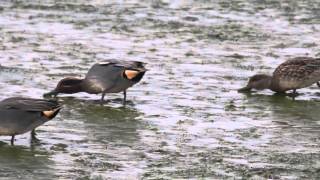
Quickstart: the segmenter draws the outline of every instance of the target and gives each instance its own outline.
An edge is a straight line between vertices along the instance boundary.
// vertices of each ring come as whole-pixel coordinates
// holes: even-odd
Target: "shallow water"
[[[128,104],[125,108],[121,104],[122,94],[109,94],[107,103],[102,106],[98,103],[99,96],[82,93],[62,96],[59,100],[65,106],[57,118],[37,129],[39,141],[30,143],[29,134],[17,136],[15,146],[9,146],[10,137],[0,137],[0,175],[5,178],[42,179],[182,179],[186,178],[197,179],[266,179],[316,179],[320,177],[320,122],[319,118],[320,98],[319,88],[314,86],[300,90],[301,95],[293,102],[290,98],[274,95],[269,91],[240,95],[236,90],[245,84],[248,77],[256,73],[271,73],[273,69],[287,58],[299,56],[320,56],[320,4],[319,0],[291,1],[241,0],[233,1],[159,1],[107,1],[97,0],[93,1],[75,0],[66,2],[55,0],[10,1],[2,0],[0,7],[0,99],[20,95],[37,98],[54,88],[59,79],[66,76],[83,77],[91,65],[99,61],[111,58],[142,61],[148,63],[149,70],[141,82],[128,91]]]

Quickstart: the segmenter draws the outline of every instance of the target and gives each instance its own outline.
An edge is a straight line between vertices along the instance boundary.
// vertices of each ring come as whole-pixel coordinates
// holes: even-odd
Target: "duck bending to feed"
[[[54,90],[48,93],[44,94],[44,96],[56,96],[60,93],[71,94],[81,92],[85,92],[91,94],[98,94],[102,92],[101,101],[104,101],[104,97],[106,93],[114,93],[123,92],[124,95],[123,102],[124,105],[126,101],[126,90],[130,87],[139,82],[143,77],[147,69],[144,67],[145,63],[137,61],[119,61],[114,59],[94,64],[89,70],[84,79],[69,77],[63,79],[59,82]]]
[[[265,89],[269,89],[275,92],[283,93],[289,90],[293,90],[293,93],[296,94],[296,90],[302,88],[310,86],[315,83],[320,87],[320,58],[304,57],[297,57],[288,60],[278,66],[273,73],[273,75],[271,76],[263,74],[258,74],[251,77],[248,82],[246,86],[238,90],[240,92],[249,91],[252,89],[261,90]]]
[[[35,128],[54,118],[60,111],[61,107],[57,102],[53,100],[37,99],[17,97],[13,97],[11,98],[7,98],[0,102],[0,135],[5,135],[12,136],[11,140],[11,144],[14,145],[14,139],[15,135],[23,134],[30,131],[33,138],[35,137]]]

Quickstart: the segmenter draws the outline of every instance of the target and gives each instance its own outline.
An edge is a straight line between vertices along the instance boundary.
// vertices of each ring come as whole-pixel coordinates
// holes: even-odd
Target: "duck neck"
[[[268,88],[266,88],[272,90],[272,85],[273,77],[271,76],[266,80],[267,82]]]
[[[80,81],[73,85],[73,86],[75,93],[81,92],[85,92],[86,90],[85,86],[85,82],[84,79],[80,79],[78,80]]]
[[[268,89],[269,89],[275,92],[284,92],[281,88],[279,84],[279,80],[277,80],[277,79],[272,77],[270,80],[270,84]]]
[[[64,85],[60,88],[60,92],[63,93],[71,94],[81,92],[85,89],[83,87],[84,81],[83,79],[73,78],[74,79],[69,79],[65,81]]]
[[[259,90],[268,89],[272,90],[273,86],[272,84],[273,78],[272,76],[267,76],[266,78],[260,81],[258,87],[260,88],[258,88]]]
[[[74,88],[74,93],[83,92],[84,92],[84,88],[83,83],[84,85],[84,82],[81,78],[81,81],[77,84],[75,84],[73,88]]]

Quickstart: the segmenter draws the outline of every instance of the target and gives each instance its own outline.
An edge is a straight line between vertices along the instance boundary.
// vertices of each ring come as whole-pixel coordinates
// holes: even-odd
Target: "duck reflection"
[[[288,121],[290,122],[295,121],[302,125],[305,123],[310,123],[312,124],[317,122],[320,118],[319,109],[320,109],[320,105],[319,101],[315,100],[307,100],[299,99],[293,100],[285,94],[280,94],[276,93],[272,95],[255,94],[247,93],[246,96],[247,97],[245,105],[249,108],[261,108],[261,110],[266,110],[271,111],[274,118],[283,121]]]
[[[11,146],[4,142],[0,142],[0,173],[2,178],[5,178],[6,176],[11,177],[15,174],[18,179],[18,176],[23,174],[23,177],[27,179],[36,179],[40,177],[47,179],[51,179],[55,177],[55,172],[53,168],[55,163],[50,159],[50,155],[45,150],[41,150],[39,146],[31,146],[31,148],[24,146],[17,145],[15,146]],[[35,176],[35,172],[37,172]],[[11,179],[13,178],[8,178]]]
[[[144,128],[143,122],[141,120],[143,113],[140,112],[133,107],[110,107],[105,104],[101,105],[99,100],[86,100],[67,97],[64,97],[60,99],[63,100],[65,111],[61,113],[64,119],[73,119],[82,123],[84,129],[87,133],[88,138],[92,141],[99,143],[104,143],[108,144],[113,143],[119,143],[130,144],[134,143],[139,140],[139,134],[138,130]]]

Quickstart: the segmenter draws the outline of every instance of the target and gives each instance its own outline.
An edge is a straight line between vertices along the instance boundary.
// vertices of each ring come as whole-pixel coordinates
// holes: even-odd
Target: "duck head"
[[[82,85],[83,79],[80,79],[71,77],[67,77],[59,81],[59,82],[54,90],[48,93],[44,94],[44,97],[52,96],[56,97],[59,93],[71,94],[79,92],[83,91],[82,90]]]
[[[246,86],[240,89],[238,89],[238,92],[247,92],[251,91],[251,89],[261,90],[265,89],[269,89],[271,85],[272,77],[268,75],[262,74],[258,74],[253,76],[249,79],[249,80]]]

